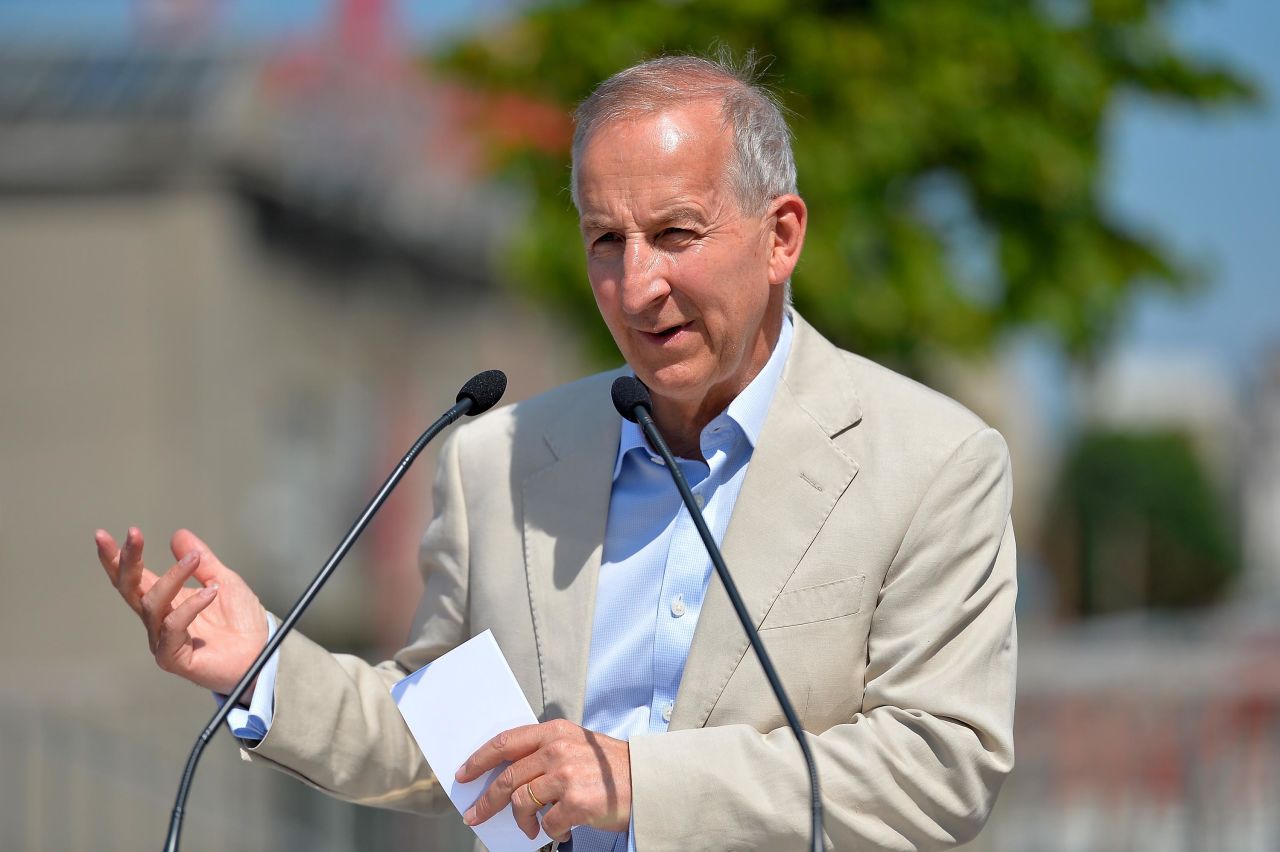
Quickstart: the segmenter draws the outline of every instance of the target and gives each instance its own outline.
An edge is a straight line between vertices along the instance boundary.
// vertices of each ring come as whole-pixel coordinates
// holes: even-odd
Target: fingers
[[[457,781],[466,782],[474,780],[505,761],[517,761],[536,751],[545,739],[546,726],[554,723],[545,723],[518,727],[502,732],[477,749],[458,770],[455,776]]]
[[[568,815],[568,808],[562,804],[556,803],[543,814],[541,821],[541,829],[555,841],[562,842],[569,840],[573,823]],[[537,835],[530,835],[531,838]]]
[[[154,649],[154,653],[157,664],[165,671],[176,671],[179,667],[179,653],[186,645],[189,639],[188,629],[198,614],[215,599],[219,587],[215,584],[201,589],[187,598],[161,621]]]
[[[194,550],[200,553],[200,563],[196,567],[196,579],[205,586],[222,579],[221,574],[227,569],[204,541],[190,530],[183,529],[175,532],[169,540],[169,548],[173,553],[173,559],[180,559]]]
[[[473,780],[505,761],[513,761],[490,784],[484,793],[463,816],[468,826],[482,823],[510,804],[517,824],[532,839],[538,832],[538,811],[559,800],[561,793],[559,782],[548,771],[551,762],[560,759],[564,753],[562,738],[581,729],[562,720],[516,728],[500,733],[475,752],[455,775],[459,781]]]
[[[584,729],[562,719],[503,732],[478,749],[455,774],[458,781],[472,781],[504,760],[515,761],[501,771],[463,817],[471,827],[485,821],[510,803],[517,822],[530,838],[536,834],[537,813],[541,803],[548,805],[542,818],[542,828],[557,840],[566,837],[573,825],[589,825],[609,831],[623,831],[629,822],[631,805],[630,757],[627,742]]]
[[[147,626],[149,638],[154,652],[158,643],[161,626],[174,609],[172,604],[176,594],[197,569],[201,559],[201,553],[192,550],[162,576],[158,578],[142,596],[140,601],[144,624]]]
[[[536,836],[538,828],[536,813],[539,808],[532,799],[525,785],[543,775],[544,763],[535,756],[508,765],[489,785],[482,796],[464,813],[464,822],[473,826],[484,822],[511,803],[516,822],[528,837]],[[549,799],[541,799],[545,803]]]
[[[544,777],[532,779],[517,787],[510,799],[514,818],[517,824],[527,837],[534,839],[540,828],[538,811],[550,804],[553,800],[550,792],[545,789],[546,784],[542,784],[543,789],[541,793],[534,792],[534,783],[543,781]]]
[[[547,773],[547,764],[535,756],[511,765],[490,784],[486,796],[497,788],[505,789],[509,783],[515,784],[515,789],[504,799],[502,793],[495,793],[494,801],[480,802],[463,817],[468,825],[478,825],[511,803],[511,813],[520,829],[529,840],[538,836],[538,829],[544,830],[553,840],[567,840],[573,825],[570,809],[562,804],[563,788],[555,773]],[[504,778],[508,770],[512,771],[511,779]]]
[[[531,839],[537,836],[539,828],[554,840],[563,841],[568,839],[573,825],[570,807],[560,802],[565,791],[553,772],[552,774],[539,774],[516,787],[510,798],[513,816],[520,829]],[[483,813],[477,813],[475,825],[482,821]],[[541,773],[545,766],[532,771]]]
[[[119,548],[114,538],[105,529],[98,529],[95,533],[95,542],[99,561],[113,586],[117,584],[117,579],[119,567]]]
[[[119,593],[134,611],[141,616],[142,612],[141,603],[143,579],[147,572],[142,559],[144,541],[141,532],[135,527],[130,527],[126,536],[123,547],[118,552],[113,580]]]

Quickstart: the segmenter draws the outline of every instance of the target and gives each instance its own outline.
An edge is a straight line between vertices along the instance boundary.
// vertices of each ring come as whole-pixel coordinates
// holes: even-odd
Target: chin
[[[673,365],[655,370],[636,370],[637,374],[649,389],[652,394],[669,400],[690,401],[699,401],[708,393],[709,384],[704,377],[697,375],[679,365]]]

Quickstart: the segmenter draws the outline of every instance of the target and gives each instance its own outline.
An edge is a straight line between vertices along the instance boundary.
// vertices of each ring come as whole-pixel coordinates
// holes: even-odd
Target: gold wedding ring
[[[540,809],[547,805],[538,798],[533,792],[530,783],[526,783],[525,788],[527,793],[530,798],[537,806]]]

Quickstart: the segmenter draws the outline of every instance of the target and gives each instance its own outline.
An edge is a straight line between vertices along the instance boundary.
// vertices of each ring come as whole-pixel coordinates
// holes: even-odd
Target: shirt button
[[[671,601],[670,609],[672,616],[678,618],[684,615],[687,610],[682,594],[677,594]]]
[[[670,722],[673,713],[674,705],[672,702],[668,702],[665,706],[662,713],[662,717],[665,722]]]
[[[694,499],[695,504],[697,505],[699,509],[705,509],[705,498],[700,494],[695,494]]]

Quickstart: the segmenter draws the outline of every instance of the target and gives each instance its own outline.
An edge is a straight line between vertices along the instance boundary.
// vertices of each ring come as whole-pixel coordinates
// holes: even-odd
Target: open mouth
[[[670,340],[676,336],[681,332],[687,329],[692,325],[692,321],[690,321],[655,332],[645,332],[645,335],[658,342],[665,342]]]

